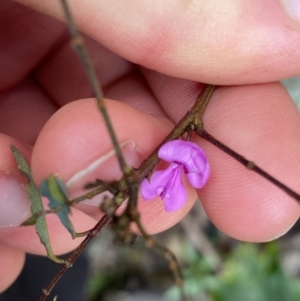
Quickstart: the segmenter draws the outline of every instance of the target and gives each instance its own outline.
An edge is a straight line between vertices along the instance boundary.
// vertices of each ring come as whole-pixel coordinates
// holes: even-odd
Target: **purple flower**
[[[166,161],[171,163],[167,169],[155,171],[152,175],[149,182],[146,178],[141,184],[141,192],[142,196],[146,201],[154,198],[160,196],[164,202],[165,209],[169,212],[180,209],[185,203],[187,199],[187,193],[182,181],[182,173],[184,173],[189,183],[195,188],[202,188],[205,184],[210,174],[210,167],[208,163],[207,158],[203,150],[196,144],[188,141],[187,141],[176,140],[165,143],[159,150],[158,157]]]

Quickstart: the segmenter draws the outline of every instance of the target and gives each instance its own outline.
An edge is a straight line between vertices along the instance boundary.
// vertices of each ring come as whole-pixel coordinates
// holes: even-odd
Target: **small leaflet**
[[[50,175],[49,177],[41,182],[40,189],[42,196],[47,197],[49,201],[49,207],[55,210],[61,222],[71,235],[73,239],[76,238],[76,232],[69,218],[69,214],[71,213],[70,208],[70,204],[69,200],[67,196],[67,190],[63,181],[59,178],[54,175]]]
[[[64,263],[64,260],[59,258],[55,256],[52,250],[50,242],[45,215],[43,214],[44,210],[40,193],[37,187],[34,182],[31,174],[31,170],[29,166],[24,158],[18,149],[12,144],[10,146],[17,164],[18,168],[23,175],[27,178],[27,182],[26,186],[27,192],[28,197],[31,203],[31,209],[32,217],[27,220],[22,224],[24,225],[28,224],[29,225],[35,224],[36,230],[41,242],[45,247],[48,257],[52,260],[58,263]]]

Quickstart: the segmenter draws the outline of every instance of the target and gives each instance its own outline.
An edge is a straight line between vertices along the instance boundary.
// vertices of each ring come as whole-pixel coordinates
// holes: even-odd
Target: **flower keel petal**
[[[164,193],[163,198],[165,209],[168,213],[169,212],[175,211],[183,207],[186,202],[187,198],[187,193],[181,178],[182,172],[179,168],[177,172],[174,176],[172,180],[172,185],[168,185],[165,190]]]
[[[207,181],[210,175],[210,166],[207,164],[205,169],[203,173],[192,173],[194,172],[187,173],[185,174],[187,179],[191,185],[192,186],[198,189],[203,188]]]
[[[156,196],[160,196],[165,187],[172,176],[174,168],[176,168],[178,164],[171,164],[167,169],[163,170],[155,171],[152,175],[150,181],[147,180],[149,179],[144,179],[142,183],[141,184],[140,189],[142,197],[146,200],[150,200],[156,197]]]

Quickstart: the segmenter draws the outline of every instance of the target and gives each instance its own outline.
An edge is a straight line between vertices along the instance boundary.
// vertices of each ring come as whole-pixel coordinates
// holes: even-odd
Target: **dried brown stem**
[[[192,108],[187,113],[156,149],[141,165],[132,177],[128,177],[130,184],[133,188],[131,192],[124,184],[124,180],[119,182],[119,189],[117,190],[118,183],[116,182],[106,186],[100,180],[94,184],[104,185],[105,188],[112,187],[118,191],[123,190],[123,202],[129,197],[129,202],[124,214],[129,216],[130,220],[136,223],[140,232],[147,242],[151,239],[153,242],[153,248],[164,254],[169,254],[169,256],[165,256],[169,260],[175,280],[179,287],[184,300],[188,300],[184,293],[182,284],[183,278],[177,260],[173,253],[156,243],[146,232],[141,224],[139,214],[136,208],[136,204],[138,196],[138,186],[148,173],[155,168],[159,160],[157,156],[157,152],[160,146],[166,142],[169,141],[180,138],[186,132],[190,131],[190,126],[193,124],[194,120],[198,120],[197,123],[199,127],[199,121],[198,117],[203,115],[203,113],[215,89],[216,86],[206,85],[203,89]],[[95,227],[91,231],[86,238],[68,259],[67,258],[68,265],[72,265],[80,254],[95,235],[98,235],[104,225],[109,221],[109,217],[106,214]],[[51,282],[43,291],[43,295],[40,300],[45,300],[46,296],[45,292],[49,294],[52,289],[68,268],[65,264],[55,276]],[[83,200],[88,197],[94,196],[97,189],[102,191],[103,187],[99,187],[92,191],[72,201],[76,203]],[[116,211],[120,204],[118,204],[113,211]],[[89,183],[89,187],[93,187],[93,185]]]
[[[124,214],[128,216],[131,221],[135,222],[140,232],[145,239],[147,246],[151,246],[164,254],[168,254],[167,258],[170,262],[175,280],[179,287],[183,300],[187,300],[181,285],[182,281],[182,276],[175,256],[168,250],[156,243],[146,232],[141,224],[139,214],[136,208],[137,194],[137,186],[155,167],[160,160],[157,156],[157,152],[161,145],[168,141],[180,138],[184,134],[190,131],[191,125],[198,135],[216,146],[245,166],[247,168],[256,172],[283,190],[299,202],[300,195],[295,192],[260,168],[216,139],[203,129],[202,116],[215,88],[214,86],[206,85],[200,94],[195,104],[162,142],[142,164],[133,176],[129,178],[131,185],[135,186],[131,192],[126,185],[123,178],[119,183],[119,192],[121,188],[124,191],[123,196],[123,201],[129,197],[129,204]],[[108,222],[109,218],[105,215],[93,230],[91,231],[83,242],[73,254],[68,258],[67,262],[73,264],[76,259],[82,251],[95,235],[99,233],[103,226]],[[48,293],[67,269],[67,267],[63,267],[48,286],[45,288]],[[81,201],[89,194],[76,199]],[[113,187],[118,187],[117,182],[115,182]],[[121,203],[114,209],[116,210]]]
[[[66,261],[64,265],[58,272],[47,286],[42,290],[43,294],[40,298],[39,301],[44,301],[50,293],[51,291],[59,280],[63,275],[73,264],[86,247],[93,238],[98,235],[102,228],[108,223],[109,219],[105,214],[93,229],[91,229],[89,234],[84,240],[75,250]]]
[[[73,18],[66,0],[60,0],[64,11],[70,34],[72,39],[71,43],[82,64],[85,71],[91,87],[97,100],[97,104],[105,123],[113,144],[119,163],[121,169],[125,175],[131,172],[131,169],[127,167],[119,144],[117,138],[106,109],[105,103],[103,97],[103,93],[98,80],[96,74],[94,67],[88,54],[86,50],[85,44],[81,34],[78,30]]]
[[[189,131],[190,125],[196,125],[199,127],[203,126],[202,121],[202,117],[207,106],[214,92],[216,87],[212,85],[205,85],[203,89],[197,98],[196,102],[192,107],[179,122],[174,128],[167,136],[156,148],[150,155],[146,160],[144,160],[138,170],[139,183],[153,170],[158,163],[159,159],[157,155],[159,148],[165,143],[172,140],[178,139],[184,134]]]
[[[209,85],[205,85],[201,93],[192,107],[162,142],[142,164],[138,170],[134,171],[126,165],[124,158],[108,115],[102,93],[95,71],[85,47],[83,39],[81,35],[78,31],[68,6],[66,0],[60,0],[62,4],[72,39],[72,45],[78,55],[86,73],[97,100],[98,108],[102,114],[118,159],[120,167],[123,173],[123,177],[120,181],[112,183],[107,183],[106,187],[100,187],[91,192],[72,201],[74,204],[100,193],[104,189],[109,190],[109,187],[114,187],[113,193],[115,196],[113,202],[118,198],[116,205],[110,214],[116,222],[121,221],[120,217],[117,218],[114,214],[119,205],[129,197],[128,204],[122,216],[128,218],[129,222],[134,222],[145,239],[147,246],[154,248],[161,252],[169,260],[171,269],[177,284],[180,289],[182,300],[187,300],[183,288],[183,280],[179,265],[174,254],[154,241],[141,224],[139,212],[137,211],[138,187],[142,180],[153,171],[159,161],[157,154],[161,145],[168,141],[181,138],[186,132],[190,138],[192,128],[198,135],[216,146],[238,161],[249,169],[255,171],[269,181],[283,190],[298,201],[300,200],[300,196],[295,192],[271,176],[253,163],[229,148],[220,142],[204,130],[202,120],[204,112],[215,89],[215,86]],[[45,300],[54,286],[68,268],[72,265],[88,244],[101,230],[110,219],[106,214],[95,227],[90,231],[85,239],[66,261],[64,265],[50,283],[43,291],[40,301]],[[45,210],[44,214],[49,212]],[[118,200],[121,196],[122,200]]]
[[[137,210],[136,211],[134,217],[133,215],[134,220],[133,220],[137,226],[144,239],[145,239],[146,245],[149,248],[155,249],[157,251],[162,254],[169,263],[169,268],[171,271],[173,275],[175,283],[179,289],[182,301],[189,301],[189,299],[186,294],[183,287],[184,279],[177,259],[173,252],[156,242],[145,230],[141,223],[139,214]]]
[[[300,195],[279,181],[262,169],[255,164],[254,162],[250,161],[227,146],[208,133],[205,129],[201,128],[197,129],[196,130],[197,134],[201,137],[217,147],[236,160],[248,169],[253,171],[255,172],[276,186],[284,191],[298,202],[300,201]]]

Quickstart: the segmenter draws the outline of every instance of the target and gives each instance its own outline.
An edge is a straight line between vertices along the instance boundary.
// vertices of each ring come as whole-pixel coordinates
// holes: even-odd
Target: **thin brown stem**
[[[146,233],[141,224],[137,209],[138,190],[138,186],[148,173],[155,168],[159,160],[157,156],[157,152],[160,146],[165,142],[180,138],[184,133],[188,132],[190,127],[193,126],[194,121],[197,120],[198,127],[200,126],[198,117],[203,115],[205,109],[215,89],[215,86],[205,85],[203,89],[193,106],[164,140],[141,165],[138,171],[125,174],[126,179],[126,183],[124,183],[124,178],[117,183],[109,184],[105,188],[109,186],[113,187],[118,186],[118,191],[123,191],[123,202],[129,197],[129,202],[124,214],[129,216],[131,220],[136,223],[141,233],[148,243],[153,241],[151,237]],[[72,254],[67,260],[67,264],[65,264],[52,280],[48,286],[44,289],[40,301],[45,300],[58,281],[66,271],[74,262],[94,236],[99,234],[100,231],[110,219],[106,214],[95,227],[91,231],[86,238]],[[154,247],[162,253],[170,263],[170,267],[175,279],[176,283],[180,289],[183,301],[187,301],[189,299],[184,295],[183,284],[183,278],[176,258],[174,254],[159,244],[155,243]],[[98,188],[102,192],[103,187],[98,187],[97,189],[71,201],[77,203],[89,197],[93,197]],[[120,206],[121,202],[115,207],[114,212]],[[98,183],[103,185],[102,180]]]
[[[151,248],[157,251],[163,255],[165,259],[169,262],[169,266],[170,270],[172,273],[176,285],[179,289],[182,301],[189,301],[189,299],[186,294],[183,286],[184,280],[180,267],[180,266],[176,257],[175,254],[165,247],[156,242],[146,231],[143,226],[141,222],[139,213],[136,208],[135,211],[132,211],[132,215],[131,217],[133,222],[136,224],[139,231],[145,240],[145,243],[148,248]]]
[[[227,146],[208,133],[206,130],[202,129],[196,129],[197,134],[201,137],[217,147],[236,160],[248,169],[253,171],[260,175],[267,180],[272,183],[276,186],[284,191],[290,196],[299,202],[300,200],[300,195],[279,181],[262,169],[255,164],[254,162],[250,161]]]
[[[138,170],[139,183],[153,170],[158,163],[159,159],[157,155],[159,148],[165,143],[172,140],[179,139],[183,134],[187,132],[189,127],[192,125],[197,125],[197,127],[203,126],[202,121],[202,117],[207,106],[214,92],[216,87],[212,85],[205,85],[203,89],[199,95],[195,103],[192,107],[179,122],[174,128],[167,136],[156,148],[150,155],[147,159],[143,161]]]
[[[88,235],[84,240],[75,250],[66,261],[66,263],[61,268],[51,281],[42,291],[42,295],[39,300],[40,301],[44,301],[51,292],[54,287],[59,280],[64,274],[73,264],[86,247],[93,238],[98,235],[102,228],[106,225],[109,220],[109,219],[106,215],[101,218],[101,219],[96,225],[93,229],[91,229],[89,234]]]
[[[105,185],[71,201],[72,205],[76,204],[87,198],[90,198],[111,187],[113,187],[111,191],[114,196],[110,201],[113,202],[112,206],[106,206],[109,211],[92,230],[82,233],[88,235],[85,239],[66,261],[64,265],[50,283],[43,291],[40,301],[44,300],[49,293],[68,268],[72,265],[88,244],[99,233],[106,223],[110,220],[110,216],[117,221],[120,220],[115,216],[115,212],[121,203],[129,198],[127,206],[121,217],[125,217],[129,222],[134,222],[137,226],[140,232],[146,241],[146,245],[161,252],[168,261],[176,283],[180,289],[182,300],[188,300],[183,289],[183,277],[177,260],[173,253],[153,240],[142,225],[137,207],[138,193],[138,187],[142,180],[151,173],[159,162],[157,154],[161,145],[170,140],[178,139],[188,132],[187,139],[189,140],[193,130],[200,136],[216,146],[242,164],[247,168],[256,172],[300,202],[300,195],[295,192],[260,168],[216,139],[204,130],[203,125],[203,115],[215,89],[215,86],[209,85],[205,85],[195,103],[164,140],[141,165],[137,172],[127,166],[107,111],[103,97],[103,93],[97,78],[96,73],[85,47],[83,38],[79,32],[67,4],[67,0],[60,0],[62,4],[66,19],[72,39],[72,45],[81,61],[97,101],[97,105],[102,115],[116,153],[123,176],[118,182],[105,184],[104,182],[100,183]],[[49,212],[45,210],[44,214]]]
[[[111,191],[109,185],[99,187],[79,197],[69,201],[67,204],[63,204],[54,208],[41,211],[37,212],[30,217],[29,219],[22,223],[23,227],[25,225],[32,225],[34,220],[35,222],[38,218],[47,214],[51,214],[59,212],[61,210],[66,207],[70,207],[74,206],[80,202],[81,202],[87,199],[90,199],[99,194],[105,191]]]
[[[82,64],[95,96],[97,100],[97,104],[105,123],[113,144],[119,163],[121,169],[126,176],[130,171],[126,164],[119,144],[116,135],[109,117],[103,97],[103,93],[96,75],[95,69],[87,52],[84,41],[81,34],[78,30],[73,18],[66,0],[60,0],[64,11],[66,20],[72,40],[72,45],[80,60]]]

